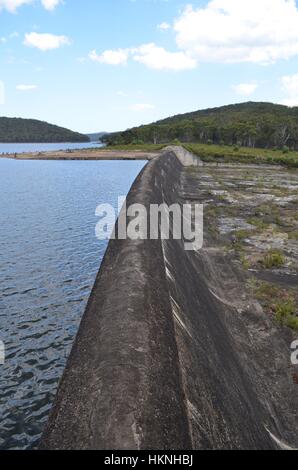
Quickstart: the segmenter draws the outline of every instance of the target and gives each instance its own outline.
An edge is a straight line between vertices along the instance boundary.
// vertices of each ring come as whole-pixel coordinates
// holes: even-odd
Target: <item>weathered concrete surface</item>
[[[221,232],[220,223],[221,213],[212,214],[207,213],[204,248],[198,252],[185,252],[183,241],[111,241],[92,293],[57,395],[57,399],[41,444],[41,448],[58,449],[273,449],[298,447],[298,394],[292,376],[295,371],[290,362],[290,345],[295,336],[291,330],[277,325],[248,290],[247,282],[252,273],[245,270],[234,251],[234,240],[227,239],[230,230]],[[174,149],[169,149],[149,163],[136,180],[128,197],[128,203],[157,204],[179,202],[203,202],[207,207],[231,205],[233,196],[215,173],[225,170],[205,167],[192,168],[183,166],[186,162]],[[236,212],[232,225],[241,219]]]

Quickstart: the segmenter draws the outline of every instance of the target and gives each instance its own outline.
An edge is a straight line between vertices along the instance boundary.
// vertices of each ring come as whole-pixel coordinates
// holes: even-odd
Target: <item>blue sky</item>
[[[295,0],[221,0],[184,2],[176,0],[0,0],[0,115],[40,119],[83,132],[108,131],[124,129],[176,114],[204,108],[245,101],[268,101],[298,106],[298,10]]]

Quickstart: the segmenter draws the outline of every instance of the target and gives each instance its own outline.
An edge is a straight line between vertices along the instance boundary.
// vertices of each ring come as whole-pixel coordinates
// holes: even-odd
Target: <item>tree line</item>
[[[88,136],[57,126],[36,120],[16,118],[12,118],[0,117],[0,142],[5,143],[49,143],[72,142],[89,142],[90,140]]]
[[[285,106],[268,103],[258,103],[251,102],[204,110],[171,117],[154,123],[107,135],[103,138],[109,144],[117,144],[150,143],[161,144],[176,141],[210,144],[235,145],[246,147],[275,148],[281,148],[298,149],[298,108],[290,108]]]

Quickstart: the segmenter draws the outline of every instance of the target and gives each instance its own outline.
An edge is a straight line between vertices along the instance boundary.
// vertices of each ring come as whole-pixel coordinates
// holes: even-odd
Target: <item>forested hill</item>
[[[248,102],[244,103],[203,110],[175,116],[162,120],[152,124],[105,136],[105,140],[109,143],[160,143],[173,142],[176,138],[182,142],[194,142],[244,146],[248,147],[277,148],[289,147],[298,150],[298,107],[293,108],[267,103]]]
[[[87,135],[89,138],[91,142],[97,142],[101,140],[106,134],[106,132],[99,132],[95,133],[87,134]]]
[[[73,131],[40,121],[36,120],[16,118],[12,118],[0,117],[0,142],[5,143],[33,143],[38,142],[42,143],[71,142],[89,142],[89,137]]]

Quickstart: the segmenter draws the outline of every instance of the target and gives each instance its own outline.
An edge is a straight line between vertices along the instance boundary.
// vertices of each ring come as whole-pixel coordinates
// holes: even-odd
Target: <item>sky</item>
[[[295,0],[202,0],[186,2],[179,0],[0,0],[0,116],[40,119],[81,132],[117,131],[152,122],[171,115],[227,104],[249,101],[267,101],[293,106],[298,105],[298,5]]]

